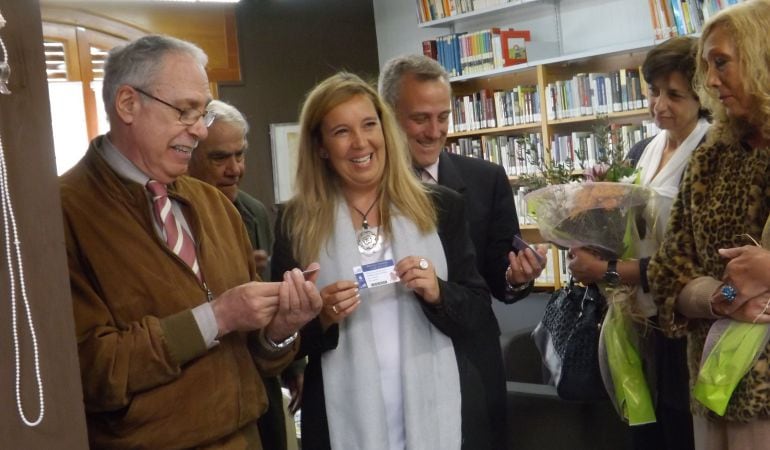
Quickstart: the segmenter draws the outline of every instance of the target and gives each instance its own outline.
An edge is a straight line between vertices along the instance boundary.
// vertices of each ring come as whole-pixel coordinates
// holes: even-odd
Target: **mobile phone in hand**
[[[513,239],[513,247],[521,252],[528,248],[532,251],[541,265],[545,264],[545,260],[536,250],[532,245],[527,242],[517,235],[515,235]]]

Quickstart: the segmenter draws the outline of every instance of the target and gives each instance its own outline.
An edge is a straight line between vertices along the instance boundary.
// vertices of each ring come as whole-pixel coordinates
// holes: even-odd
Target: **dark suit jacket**
[[[515,296],[506,295],[504,274],[509,264],[507,256],[512,249],[512,237],[520,234],[520,230],[511,187],[507,176],[502,166],[483,160],[446,152],[442,152],[439,158],[438,175],[438,184],[454,190],[462,195],[465,200],[470,235],[476,251],[477,267],[487,283],[493,296],[506,303],[512,303],[526,296],[530,290],[524,291]]]
[[[274,239],[274,235],[271,228],[267,210],[263,203],[243,191],[239,190],[235,200],[234,204],[241,216],[249,236],[250,241],[254,250],[261,249],[271,253]],[[269,265],[260,275],[263,280],[270,280]]]
[[[502,442],[493,442],[499,430],[504,434],[505,414],[505,386],[502,369],[502,358],[499,343],[497,321],[492,311],[486,286],[473,264],[473,249],[467,235],[462,199],[457,193],[439,186],[431,186],[432,196],[438,212],[438,232],[447,260],[448,280],[438,280],[443,302],[441,309],[423,305],[423,310],[430,321],[452,339],[459,371],[462,402],[462,450],[501,450],[505,448]],[[305,374],[302,411],[302,450],[330,450],[321,365],[321,354],[337,347],[338,326],[331,326],[324,333],[317,318],[301,329],[300,355],[309,355],[309,361]],[[273,274],[298,266],[291,254],[290,244],[280,225],[282,217],[279,212],[272,266]],[[487,405],[490,395],[501,402],[503,419],[500,426],[498,418],[489,418]],[[490,373],[496,384],[490,385]]]
[[[446,152],[442,152],[439,158],[438,175],[438,184],[452,189],[464,196],[470,236],[474,244],[479,271],[487,283],[494,297],[506,303],[512,303],[526,296],[530,288],[514,295],[505,292],[505,272],[509,264],[507,256],[512,249],[512,240],[520,231],[510,183],[502,166],[487,161]],[[478,353],[478,358],[472,358],[482,376],[482,382],[486,388],[485,398],[492,431],[492,448],[506,448],[507,428],[506,394],[504,369],[502,365],[489,365],[490,361],[502,360],[499,339],[499,329],[496,322],[495,327],[486,330],[471,343],[469,350]]]

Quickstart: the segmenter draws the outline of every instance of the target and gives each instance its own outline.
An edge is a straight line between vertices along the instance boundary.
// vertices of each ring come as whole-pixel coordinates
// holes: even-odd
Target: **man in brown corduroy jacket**
[[[256,420],[267,407],[262,377],[276,375],[292,360],[297,346],[296,331],[320,312],[321,300],[317,289],[297,268],[285,274],[281,283],[258,282],[249,241],[237,210],[216,188],[184,175],[192,152],[214,118],[204,110],[211,98],[205,71],[206,55],[190,43],[163,36],[147,36],[111,51],[105,65],[104,101],[110,121],[110,132],[93,140],[85,157],[60,179],[69,269],[90,445],[94,448],[127,449],[206,448],[261,449]],[[168,235],[186,236],[194,244],[195,261],[187,261],[177,245],[166,244]],[[149,193],[145,186],[152,179],[165,186],[169,200],[156,216],[152,205],[162,196]],[[170,213],[177,230],[167,224]]]

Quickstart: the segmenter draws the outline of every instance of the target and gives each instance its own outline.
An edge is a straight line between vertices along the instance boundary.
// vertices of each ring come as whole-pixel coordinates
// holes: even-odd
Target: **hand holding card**
[[[311,277],[320,270],[320,267],[316,267],[316,268],[305,270],[302,273],[305,279],[306,280],[310,280]]]
[[[305,280],[315,283],[318,278],[318,273],[320,269],[320,265],[316,262],[311,262],[302,272],[303,276]]]

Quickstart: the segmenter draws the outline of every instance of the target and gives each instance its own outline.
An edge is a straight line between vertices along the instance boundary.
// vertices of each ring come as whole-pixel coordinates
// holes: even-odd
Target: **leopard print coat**
[[[693,279],[705,276],[720,280],[724,272],[726,261],[717,254],[718,249],[751,244],[743,235],[748,234],[759,240],[770,214],[770,148],[754,149],[746,145],[727,145],[723,143],[709,144],[697,148],[693,154],[682,181],[678,197],[675,201],[664,241],[650,263],[648,275],[652,291],[659,308],[659,318],[665,333],[674,336],[688,335],[688,360],[691,387],[698,370],[705,339],[713,320],[705,319],[687,319],[675,311],[675,303],[680,291]],[[770,349],[769,344],[750,371],[741,381],[732,395],[724,420],[745,421],[758,417],[770,417],[770,372],[768,368]],[[694,413],[703,416],[711,413],[693,398],[691,404]]]

